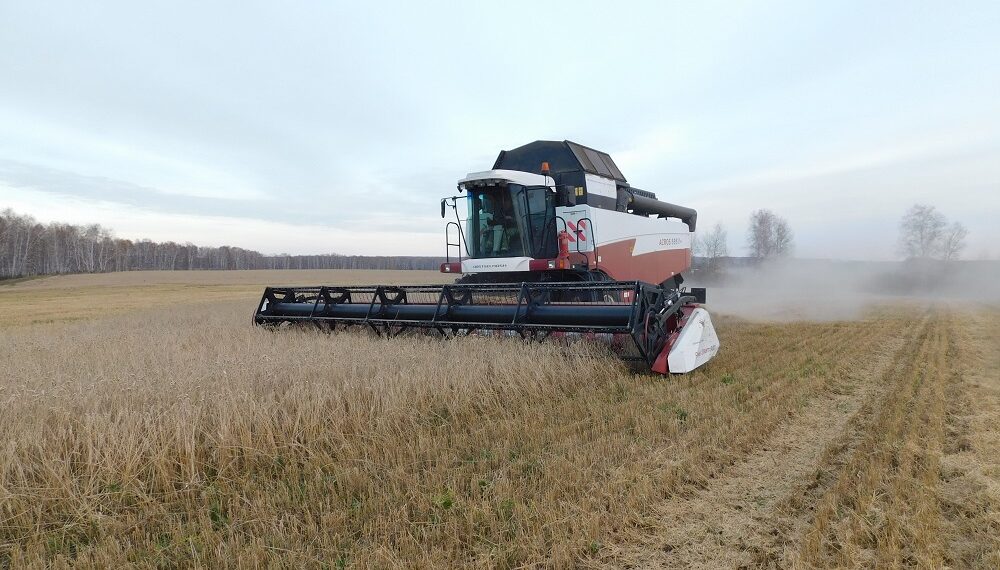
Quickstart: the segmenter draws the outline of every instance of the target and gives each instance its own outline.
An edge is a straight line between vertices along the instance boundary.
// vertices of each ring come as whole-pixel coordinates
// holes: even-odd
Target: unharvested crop
[[[997,339],[997,313],[988,307],[965,333],[947,310],[874,307],[860,322],[760,323],[725,317],[717,318],[724,349],[711,365],[688,376],[664,378],[632,371],[596,345],[564,347],[494,338],[384,340],[358,331],[328,335],[310,331],[267,332],[248,325],[257,290],[249,284],[164,283],[155,277],[117,292],[149,300],[100,317],[86,311],[39,324],[24,315],[0,328],[0,406],[0,566],[48,565],[173,567],[287,565],[313,567],[581,566],[867,564],[872,561],[989,566],[998,554],[996,540],[984,531],[968,539],[968,529],[989,523],[998,499],[989,488],[953,486],[958,473],[997,485],[998,470],[985,466],[998,434],[962,405],[974,375],[980,402],[998,402],[995,357],[983,348]],[[774,469],[768,450],[784,440],[803,464]],[[28,282],[0,292],[0,306],[11,307],[40,284]],[[115,284],[111,283],[54,290],[86,302]],[[744,522],[738,537],[714,513],[760,514]],[[887,523],[879,525],[858,495],[870,491]],[[674,515],[686,505],[706,524],[682,525]],[[169,306],[154,302],[157,287],[175,287]],[[874,473],[871,485],[849,485],[855,474]],[[745,497],[733,490],[759,488],[775,492]],[[823,411],[824,430],[806,420]],[[931,537],[923,547],[907,541],[911,537]],[[55,300],[37,303],[56,314]]]

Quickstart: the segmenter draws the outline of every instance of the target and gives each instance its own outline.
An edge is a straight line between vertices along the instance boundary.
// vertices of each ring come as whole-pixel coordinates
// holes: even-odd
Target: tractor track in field
[[[609,562],[609,566],[636,568],[738,568],[787,566],[787,551],[794,537],[808,527],[815,503],[836,480],[836,474],[858,444],[890,385],[887,379],[913,363],[920,340],[926,335],[932,316],[924,315],[918,326],[894,338],[869,339],[882,343],[882,348],[851,373],[845,381],[816,396],[774,431],[768,440],[742,462],[726,469],[703,488],[675,497],[653,508],[653,524],[642,539],[617,549]]]
[[[955,376],[947,393],[947,410],[940,482],[938,494],[946,529],[951,538],[945,546],[944,561],[953,568],[1000,568],[1000,442],[1000,355],[996,352],[1000,339],[1000,328],[995,307],[980,307],[981,311],[965,315],[963,324],[949,349],[958,353],[958,364],[950,372]]]
[[[950,341],[955,332],[952,320],[940,308],[931,310],[931,318],[926,320],[879,383],[885,387],[884,397],[866,409],[869,419],[853,426],[850,449],[831,448],[817,468],[815,488],[799,500],[788,501],[788,511],[803,513],[790,529],[783,561],[793,567],[897,567],[904,566],[941,567],[945,565],[943,554],[947,541],[938,493],[942,449],[945,439],[946,393],[953,392],[955,358]]]

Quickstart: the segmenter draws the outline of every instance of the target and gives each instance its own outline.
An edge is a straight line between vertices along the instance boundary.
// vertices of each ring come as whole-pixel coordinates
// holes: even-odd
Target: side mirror
[[[446,199],[442,199],[440,204],[441,218],[444,218],[446,213]]]

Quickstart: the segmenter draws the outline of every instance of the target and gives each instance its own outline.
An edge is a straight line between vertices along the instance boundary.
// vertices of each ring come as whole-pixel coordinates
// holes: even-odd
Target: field
[[[708,366],[686,376],[663,378],[630,369],[595,346],[562,347],[493,338],[384,340],[360,333],[269,332],[249,326],[262,284],[440,282],[436,272],[143,272],[59,277],[0,286],[0,567],[305,567],[326,568],[457,567],[662,568],[673,567],[1000,567],[1000,307],[983,303],[883,303],[866,307],[850,320],[762,320],[715,312],[723,351]]]

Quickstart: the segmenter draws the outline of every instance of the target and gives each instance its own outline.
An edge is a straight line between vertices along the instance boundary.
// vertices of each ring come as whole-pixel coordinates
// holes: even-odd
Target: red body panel
[[[678,249],[659,251],[633,256],[635,239],[599,246],[597,252],[600,259],[594,266],[594,253],[588,253],[592,268],[599,269],[615,280],[629,281],[636,280],[657,284],[687,270],[691,264],[691,249]]]

